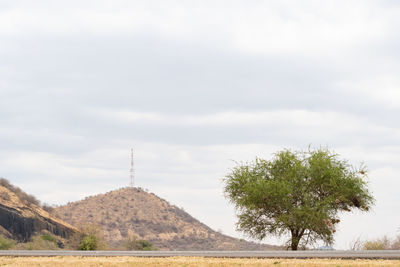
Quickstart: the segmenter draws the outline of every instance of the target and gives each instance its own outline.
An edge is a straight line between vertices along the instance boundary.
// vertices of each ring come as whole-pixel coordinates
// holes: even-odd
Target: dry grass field
[[[260,267],[267,266],[292,266],[296,267],[305,266],[332,266],[336,267],[361,266],[400,266],[400,260],[355,260],[323,259],[250,259],[246,258],[242,259],[236,258],[213,258],[191,257],[146,258],[132,257],[85,257],[63,256],[55,257],[0,257],[0,266],[33,266],[50,267],[72,266],[76,267],[99,266],[183,266],[188,267],[197,266],[206,267],[211,266],[215,267],[236,266],[256,266]]]

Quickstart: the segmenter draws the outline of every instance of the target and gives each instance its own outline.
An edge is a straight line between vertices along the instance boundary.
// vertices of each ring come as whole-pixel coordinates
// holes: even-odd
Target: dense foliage
[[[96,235],[88,235],[83,237],[79,245],[79,250],[97,250],[98,246],[98,239]]]
[[[340,160],[337,154],[323,148],[315,150],[310,150],[305,152],[285,150],[277,152],[271,161],[258,159],[248,164],[238,164],[224,179],[226,196],[236,207],[239,220],[237,224],[238,229],[255,238],[264,239],[268,234],[280,236],[288,233],[291,237],[289,243],[292,250],[297,250],[299,245],[306,245],[320,239],[328,244],[332,243],[336,225],[340,221],[337,214],[341,211],[349,211],[355,208],[365,211],[369,210],[374,200],[367,188],[365,179],[367,171],[364,165],[357,169],[348,164],[346,160]]]

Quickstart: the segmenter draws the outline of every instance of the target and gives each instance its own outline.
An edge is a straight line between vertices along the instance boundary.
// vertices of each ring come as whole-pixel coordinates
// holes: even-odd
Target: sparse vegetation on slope
[[[16,195],[17,195],[20,201],[27,205],[33,205],[31,204],[38,206],[40,205],[40,201],[35,197],[32,195],[28,194],[23,191],[18,187],[11,184],[8,180],[4,178],[0,178],[0,186],[2,186],[6,188],[12,192]],[[4,200],[9,200],[10,198],[9,194],[6,192],[1,192],[0,194],[0,198]]]
[[[0,232],[1,238],[0,245],[3,250],[13,247],[17,249],[71,249],[94,250],[102,249],[153,250],[159,249],[170,250],[244,250],[277,249],[273,246],[261,245],[236,239],[215,231],[200,222],[181,209],[156,196],[139,188],[126,188],[87,198],[83,200],[55,208],[49,207],[44,210],[37,199],[11,184],[6,179],[0,179]],[[8,241],[12,239],[18,242]]]
[[[55,213],[62,219],[73,225],[81,225],[85,223],[89,223],[98,225],[104,230],[104,237],[111,248],[118,249],[126,249],[126,242],[128,237],[138,240],[147,240],[159,249],[192,250],[239,250],[272,249],[272,246],[255,244],[226,236],[213,230],[200,222],[181,209],[156,196],[155,194],[146,192],[139,188],[123,188],[123,189],[112,191],[107,193],[89,197],[83,200],[55,208]]]

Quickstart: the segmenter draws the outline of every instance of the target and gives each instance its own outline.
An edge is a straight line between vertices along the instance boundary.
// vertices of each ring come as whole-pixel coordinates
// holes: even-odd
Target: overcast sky
[[[48,204],[60,204],[127,186],[129,182],[130,147],[134,148],[135,155],[136,185],[145,188],[185,210],[214,229],[238,237],[243,236],[235,230],[234,209],[223,196],[222,179],[234,165],[234,161],[251,161],[257,156],[270,160],[271,154],[283,148],[306,149],[310,145],[314,147],[327,146],[355,165],[363,162],[368,166],[370,187],[377,201],[371,212],[343,215],[336,237],[336,248],[348,249],[351,241],[359,236],[363,239],[399,235],[400,139],[399,113],[400,109],[400,3],[396,1],[341,0],[301,1],[127,1],[35,1],[1,0],[0,5],[0,175]],[[268,238],[264,242],[279,242]]]

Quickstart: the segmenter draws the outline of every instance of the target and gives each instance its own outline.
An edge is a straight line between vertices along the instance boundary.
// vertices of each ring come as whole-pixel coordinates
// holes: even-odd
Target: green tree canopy
[[[238,218],[237,228],[253,238],[264,239],[268,234],[279,236],[287,234],[291,236],[288,242],[292,250],[297,250],[298,246],[313,243],[318,240],[322,240],[328,244],[332,244],[336,224],[340,221],[337,214],[341,211],[349,211],[353,209],[368,211],[373,204],[374,200],[367,187],[366,177],[367,171],[363,164],[358,168],[353,167],[345,160],[341,160],[338,155],[331,152],[327,149],[321,148],[316,150],[298,151],[283,150],[276,153],[271,161],[257,158],[254,162],[243,164],[238,164],[224,179],[225,186],[224,190],[227,198],[236,206]]]

